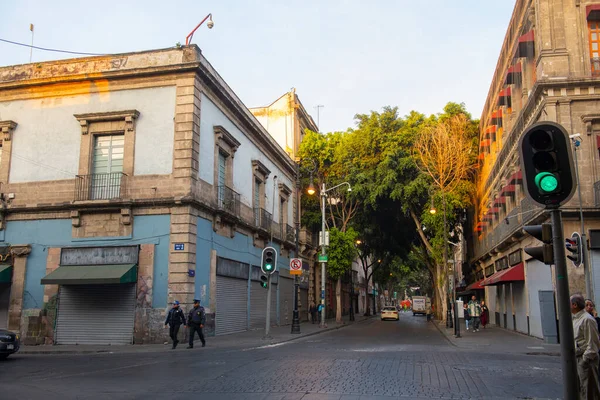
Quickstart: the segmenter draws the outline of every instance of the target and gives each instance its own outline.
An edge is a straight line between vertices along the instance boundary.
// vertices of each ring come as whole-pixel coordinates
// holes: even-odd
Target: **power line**
[[[107,55],[105,54],[91,53],[83,52],[79,52],[64,50],[45,48],[31,45],[23,43],[16,42],[0,38],[0,41],[3,42],[24,47],[27,47],[33,49],[45,51],[62,53],[78,55],[101,56]]]

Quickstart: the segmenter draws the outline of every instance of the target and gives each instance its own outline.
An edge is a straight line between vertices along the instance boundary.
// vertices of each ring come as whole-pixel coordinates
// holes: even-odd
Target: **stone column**
[[[184,310],[189,310],[192,305],[195,295],[195,278],[188,275],[190,270],[195,271],[196,263],[197,212],[193,207],[189,206],[172,207],[170,234],[171,239],[169,259],[168,302],[178,300],[183,306]],[[175,245],[177,245],[178,250],[175,250]]]
[[[54,343],[54,329],[57,313],[57,298],[59,287],[58,285],[44,285],[44,308],[41,315],[42,333],[44,344],[48,344],[50,345]],[[61,254],[61,248],[48,248],[48,253],[46,263],[46,275],[48,275],[59,267]]]
[[[13,331],[20,332],[21,330],[21,318],[23,307],[23,297],[24,293],[27,258],[31,251],[31,245],[11,245],[11,251],[13,258],[13,276],[10,299],[8,328]],[[25,332],[21,332],[22,336]]]
[[[152,307],[153,295],[153,276],[155,249],[155,244],[142,244],[140,248],[138,264],[137,294],[136,299],[134,329],[134,344],[143,344],[157,342],[163,342],[167,338],[164,334],[165,332],[163,328],[164,317],[158,311],[156,316]]]

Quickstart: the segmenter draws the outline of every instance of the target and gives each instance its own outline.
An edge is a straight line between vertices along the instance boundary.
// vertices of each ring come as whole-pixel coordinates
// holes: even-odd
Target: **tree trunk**
[[[336,322],[341,324],[342,320],[342,312],[341,285],[342,285],[341,281],[341,277],[340,276],[337,280],[336,287],[336,300],[337,304],[336,317]]]

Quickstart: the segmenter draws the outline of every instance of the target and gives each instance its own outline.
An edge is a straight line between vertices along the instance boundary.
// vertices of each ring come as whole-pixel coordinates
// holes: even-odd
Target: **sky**
[[[0,0],[0,39],[30,44],[31,40],[30,23],[34,24],[34,46],[90,53],[120,53],[172,47],[178,42],[185,43],[185,36],[209,13],[213,14],[214,27],[211,31],[204,25],[195,33],[193,41],[248,108],[268,105],[294,86],[304,106],[319,124],[321,132],[342,131],[355,126],[354,115],[380,110],[385,106],[397,106],[401,115],[407,115],[412,109],[426,114],[439,113],[448,101],[463,102],[476,119],[480,117],[514,5],[516,0],[491,1],[487,0],[303,0],[197,0],[193,1],[119,0],[88,1],[60,0]],[[0,66],[29,63],[30,49],[0,42]],[[75,57],[67,54],[33,50],[33,62]]]

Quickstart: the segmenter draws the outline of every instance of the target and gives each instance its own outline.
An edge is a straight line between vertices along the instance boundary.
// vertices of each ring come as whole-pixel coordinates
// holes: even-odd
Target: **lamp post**
[[[296,163],[296,201],[297,209],[295,225],[295,254],[296,258],[300,258],[299,255],[299,244],[300,222],[300,178],[299,165],[300,164]],[[294,303],[293,316],[291,330],[291,334],[301,334],[300,325],[298,305],[299,289],[298,275],[294,275]]]
[[[322,260],[320,260],[321,266],[321,304],[323,308],[321,315],[321,322],[320,327],[325,328],[325,289],[326,267],[326,261],[324,261],[326,257],[325,239],[326,235],[325,201],[327,192],[347,184],[349,193],[352,190],[350,184],[346,182],[341,183],[333,187],[326,189],[325,183],[323,181],[321,188],[320,196],[321,196],[322,229],[321,240],[321,252]],[[308,194],[314,194],[315,192],[312,181],[308,189]]]
[[[454,310],[454,329],[456,338],[461,338],[460,330],[460,326],[459,322],[457,305],[456,294],[456,286],[455,282],[457,277],[457,269],[456,250],[453,253],[453,265],[452,288],[452,302]],[[448,243],[456,247],[460,245],[448,241]]]

